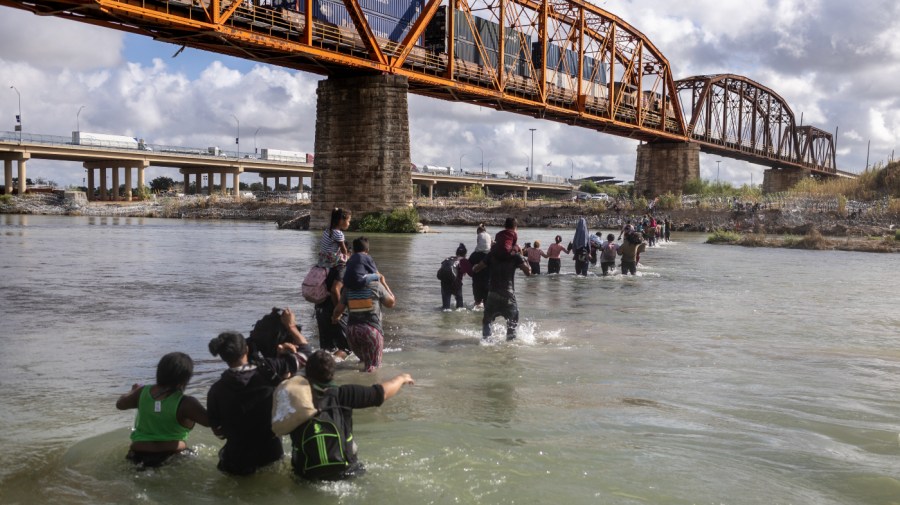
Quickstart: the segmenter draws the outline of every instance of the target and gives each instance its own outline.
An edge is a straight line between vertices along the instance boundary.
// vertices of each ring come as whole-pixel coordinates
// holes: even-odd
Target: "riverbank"
[[[763,205],[743,205],[733,202],[721,202],[719,206],[700,201],[691,203],[687,208],[657,209],[655,215],[658,220],[669,219],[672,232],[710,232],[720,230],[742,234],[803,236],[813,230],[827,237],[893,237],[900,221],[900,216],[889,211],[890,206],[878,204],[860,205],[851,212],[839,209],[830,199],[804,197],[772,200]],[[207,196],[167,197],[137,202],[87,202],[82,192],[67,192],[63,194],[40,194],[0,199],[0,213],[110,217],[149,217],[191,219],[224,219],[270,221],[285,229],[308,229],[310,202],[280,198],[236,201],[229,197]],[[590,230],[618,230],[626,221],[640,219],[642,212],[609,210],[603,202],[515,201],[493,202],[470,202],[457,199],[415,204],[422,223],[427,226],[451,225],[474,226],[483,222],[492,228],[501,227],[508,216],[516,217],[522,227],[572,229],[579,217],[586,217]]]
[[[801,236],[794,235],[772,236],[759,233],[742,234],[719,230],[712,233],[706,243],[713,244],[735,245],[740,246],[816,250],[833,250],[863,252],[892,253],[900,252],[900,230],[895,230],[894,235],[857,237],[847,236],[839,238],[826,238],[817,230],[813,228]]]

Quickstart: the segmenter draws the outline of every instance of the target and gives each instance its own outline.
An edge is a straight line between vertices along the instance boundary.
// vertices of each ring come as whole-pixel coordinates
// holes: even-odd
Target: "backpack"
[[[301,292],[304,298],[311,303],[318,304],[326,300],[329,295],[325,282],[328,274],[328,269],[317,265],[312,266],[302,282]]]
[[[338,388],[328,388],[318,400],[316,413],[298,429],[291,433],[293,446],[292,465],[295,472],[302,477],[313,480],[326,480],[339,478],[343,472],[350,468],[354,451],[352,437],[346,425],[345,411],[347,408],[340,405],[337,396]]]
[[[452,256],[443,260],[437,273],[437,279],[444,281],[455,281],[458,276],[459,262],[458,257]]]

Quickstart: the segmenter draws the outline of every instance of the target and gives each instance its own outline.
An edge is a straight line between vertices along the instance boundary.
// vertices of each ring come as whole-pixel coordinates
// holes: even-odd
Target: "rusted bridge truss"
[[[810,169],[818,173],[836,174],[835,153],[832,134],[811,126],[797,126],[795,115],[783,98],[770,89],[745,77],[731,74],[697,76],[677,81],[676,85],[682,104],[689,104],[688,132],[691,139],[700,144],[703,151],[775,167],[793,167]]]
[[[700,141],[707,150],[764,164],[767,159],[785,166],[817,165],[821,171],[834,170],[834,150],[821,147],[830,137],[819,129],[795,127],[791,111],[776,94],[748,80],[732,76],[700,86],[699,79],[674,82],[669,62],[647,37],[624,21],[585,0],[391,0],[382,3],[411,6],[404,23],[389,34],[374,24],[370,12],[361,7],[367,0],[0,0],[1,5],[140,34],[162,41],[329,76],[388,73],[406,76],[412,93],[454,101],[460,101],[579,126],[644,141]],[[686,126],[678,90],[694,89],[691,125]],[[332,12],[340,11],[343,16],[322,15],[323,4]]]

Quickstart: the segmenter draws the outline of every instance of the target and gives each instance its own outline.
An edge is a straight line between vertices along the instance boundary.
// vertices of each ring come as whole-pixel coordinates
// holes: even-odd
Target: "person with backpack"
[[[229,367],[210,388],[206,398],[210,426],[214,434],[227,441],[219,453],[218,470],[235,475],[249,475],[264,466],[279,460],[283,455],[282,440],[271,431],[272,394],[275,387],[281,380],[298,372],[305,364],[311,349],[297,327],[294,314],[288,309],[284,309],[280,314],[284,329],[291,334],[291,339],[277,345],[275,358],[264,357],[251,362],[248,343],[240,332],[223,332],[209,342],[209,350],[213,356],[219,356]],[[298,347],[293,344],[292,340],[302,342]]]
[[[455,255],[449,257],[443,260],[437,273],[437,277],[441,284],[442,310],[447,311],[451,311],[451,297],[455,298],[457,309],[464,308],[463,296],[462,294],[463,276],[472,274],[471,265],[466,257],[467,249],[463,243],[460,243],[456,250]]]
[[[641,233],[632,229],[631,225],[627,225],[625,233],[625,239],[622,244],[618,249],[617,254],[622,256],[621,263],[621,272],[623,276],[628,274],[636,275],[636,267],[640,253],[646,249],[646,242],[643,241],[643,237]]]
[[[339,386],[334,383],[335,361],[331,354],[319,349],[311,355],[306,365],[306,377],[312,390],[312,398],[317,410],[313,417],[291,432],[292,452],[291,462],[295,474],[305,479],[334,481],[347,479],[363,474],[365,469],[358,456],[358,446],[353,436],[352,410],[380,406],[399,392],[404,385],[414,385],[414,380],[409,374],[403,373],[387,381],[370,386],[352,384]]]
[[[379,280],[354,288],[345,286],[332,315],[332,322],[337,323],[346,310],[350,313],[348,317],[347,338],[352,351],[360,360],[364,372],[373,372],[381,365],[384,342],[381,307],[392,308],[397,302],[383,275],[379,274]],[[355,253],[369,253],[369,243],[367,237],[359,237],[353,241],[353,249]]]
[[[489,272],[485,270],[477,273],[473,271],[471,274],[472,280],[472,288],[475,310],[483,309],[489,290]],[[478,265],[488,254],[492,240],[486,229],[484,223],[481,223],[476,230],[477,238],[475,251],[469,256],[468,260],[470,266]]]

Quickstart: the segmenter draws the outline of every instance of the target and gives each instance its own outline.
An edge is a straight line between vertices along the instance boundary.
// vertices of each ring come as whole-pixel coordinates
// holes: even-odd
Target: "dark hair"
[[[193,373],[193,362],[189,355],[179,352],[173,352],[165,355],[161,358],[157,366],[156,377],[156,384],[165,388],[178,388],[176,387],[187,385]]]
[[[231,363],[241,358],[244,354],[248,352],[248,346],[242,334],[238,332],[228,331],[220,334],[209,342],[209,350],[213,356],[219,356],[227,363]]]
[[[517,227],[518,223],[517,219],[514,217],[507,217],[504,224],[504,228],[507,229],[512,229]]]
[[[555,242],[558,243],[562,242],[562,237],[559,235],[558,234],[555,238]]]
[[[312,353],[308,359],[306,365],[306,376],[309,381],[315,383],[327,383],[333,380],[336,364],[333,356],[327,351],[320,349]]]
[[[289,340],[288,332],[281,320],[282,309],[276,308],[272,308],[271,312],[264,316],[255,323],[248,340],[249,352],[252,356],[258,352],[262,353],[264,357],[275,357],[278,345]]]
[[[607,241],[611,242],[615,240],[615,235],[613,234],[608,234],[607,237]]]
[[[369,251],[369,241],[367,237],[363,236],[353,239],[352,245],[352,249],[354,253],[363,253]]]
[[[485,232],[486,231],[486,227],[485,223],[479,223],[479,224],[476,230],[477,233]]]
[[[464,243],[460,243],[456,250],[456,255],[459,256],[465,256],[467,253],[467,249]]]
[[[348,210],[340,208],[334,208],[332,211],[329,229],[334,229],[339,225],[341,221],[350,217],[352,213]]]

